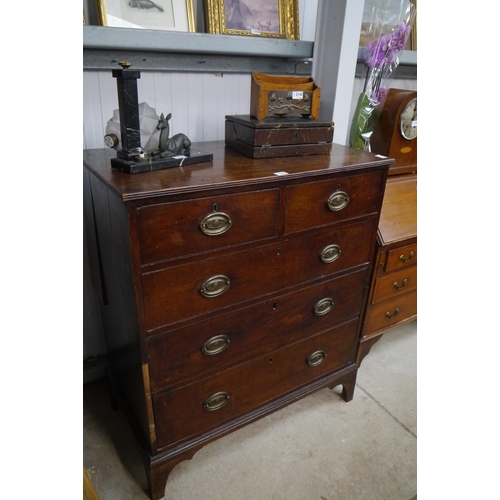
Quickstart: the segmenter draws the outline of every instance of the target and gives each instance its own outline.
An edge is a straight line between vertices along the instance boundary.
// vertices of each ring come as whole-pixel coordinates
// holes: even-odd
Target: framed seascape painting
[[[194,15],[193,0],[96,0],[100,26],[120,27],[146,29],[175,31],[182,32],[196,32]]]
[[[205,0],[205,16],[208,33],[219,34],[242,35],[290,39],[299,40],[298,0]]]

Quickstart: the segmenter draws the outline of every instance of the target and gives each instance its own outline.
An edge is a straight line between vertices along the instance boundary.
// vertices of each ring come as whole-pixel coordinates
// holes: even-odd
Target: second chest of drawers
[[[415,319],[417,315],[417,197],[416,187],[417,179],[416,174],[389,177],[384,198],[377,238],[377,249],[369,297],[365,315],[360,346],[357,359],[359,365],[375,342],[387,331]]]

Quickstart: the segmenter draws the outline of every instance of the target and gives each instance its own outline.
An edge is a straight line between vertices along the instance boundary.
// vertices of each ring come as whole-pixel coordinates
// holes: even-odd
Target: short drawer
[[[386,263],[385,267],[385,271],[388,272],[415,264],[417,263],[417,243],[409,245],[388,251]]]
[[[285,288],[328,276],[343,270],[368,264],[375,222],[372,220],[310,235],[284,240],[280,242],[189,264],[172,267],[144,274],[142,279],[145,321],[146,330],[151,331],[169,324],[208,313],[214,314],[220,309],[273,293]]]
[[[275,349],[304,337],[329,329],[351,317],[359,315],[362,297],[361,292],[365,282],[367,271],[363,270],[292,293],[274,296],[256,305],[241,309],[228,314],[223,314],[192,325],[148,338],[148,353],[152,392],[189,380],[206,376],[255,355]]]
[[[398,323],[413,317],[417,314],[417,290],[416,290],[369,307],[367,311],[363,327],[363,331],[362,335],[366,336],[381,330],[392,327]]]
[[[285,229],[286,233],[303,230],[362,216],[379,211],[384,189],[384,176],[383,171],[376,171],[369,174],[342,178],[332,180],[292,186],[287,189],[287,203]]]
[[[415,265],[387,275],[386,275],[375,280],[374,292],[372,300],[373,304],[402,294],[417,288],[417,266]]]
[[[306,384],[353,362],[357,345],[356,332],[357,320],[353,320],[331,330],[280,349],[273,351],[223,372],[177,390],[154,397],[153,402],[156,419],[156,435],[159,448],[165,447],[213,429],[227,421],[259,407]]]
[[[145,264],[224,247],[231,245],[272,237],[277,234],[279,203],[279,189],[271,189],[262,191],[225,195],[142,207],[137,210],[137,222],[141,262]]]

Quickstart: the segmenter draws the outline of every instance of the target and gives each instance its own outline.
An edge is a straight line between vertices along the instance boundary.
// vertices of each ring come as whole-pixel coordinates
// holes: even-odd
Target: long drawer
[[[137,210],[138,231],[141,263],[145,264],[216,249],[250,241],[254,241],[277,235],[279,199],[279,189],[268,189],[259,191],[209,197],[142,207]]]
[[[299,338],[303,338],[328,329],[359,313],[362,297],[361,290],[365,280],[367,270],[362,270],[293,293],[274,296],[258,304],[229,313],[220,315],[186,327],[153,336],[148,339],[148,353],[152,392],[207,375],[235,364],[256,354],[276,349]]]
[[[337,228],[307,236],[293,238],[278,243],[180,266],[175,266],[143,275],[143,286],[145,321],[146,329],[150,331],[183,319],[191,318],[251,299],[270,294],[284,288],[331,275],[339,271],[368,263],[375,221],[370,220],[365,222]]]
[[[417,314],[417,290],[402,295],[373,305],[367,309],[363,330],[364,335],[370,334],[383,329],[391,327],[400,322],[410,318]]]
[[[357,319],[315,336],[271,352],[218,374],[177,390],[153,398],[153,402],[156,419],[156,434],[159,448],[173,445],[181,441],[208,431],[229,420],[261,406],[285,394],[352,362],[357,343],[356,334]]]

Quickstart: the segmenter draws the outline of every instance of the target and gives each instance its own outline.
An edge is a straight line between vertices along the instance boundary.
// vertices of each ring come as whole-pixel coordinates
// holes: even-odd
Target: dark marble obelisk
[[[112,74],[117,80],[121,137],[121,150],[117,150],[117,157],[126,160],[132,161],[141,151],[140,123],[139,114],[139,107],[137,87],[137,81],[140,77],[140,72],[129,70],[131,63],[125,62],[119,62],[123,69],[116,69],[112,70]]]
[[[157,157],[141,149],[140,124],[139,105],[138,100],[137,81],[140,77],[140,71],[130,71],[131,62],[118,62],[123,69],[112,70],[112,75],[117,79],[121,140],[121,149],[116,150],[116,158],[111,158],[110,162],[112,167],[128,173],[137,173],[158,170],[168,168],[191,165],[204,162],[211,162],[213,158],[213,153],[206,153],[190,148],[187,152],[166,158]]]

